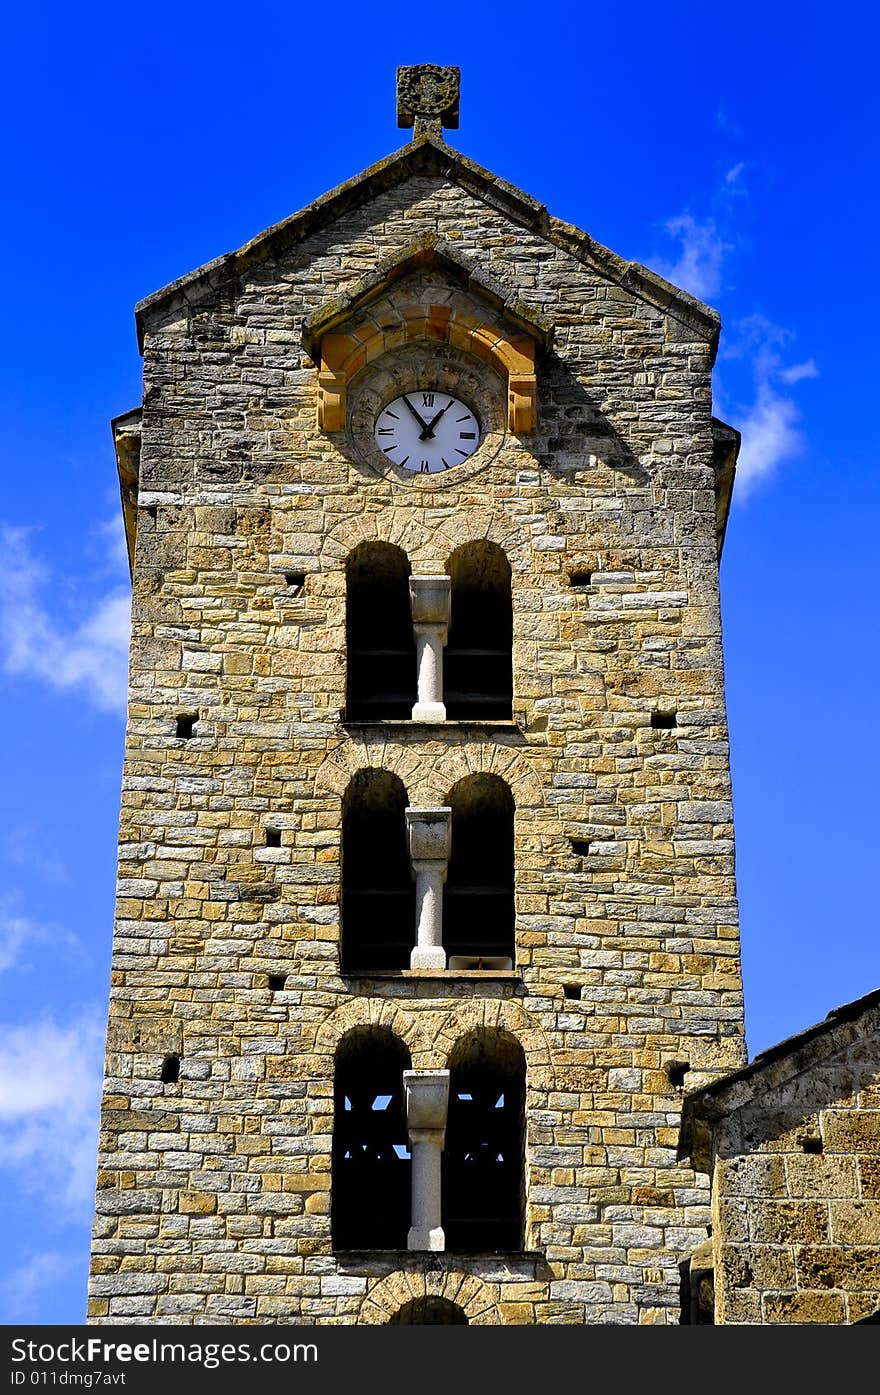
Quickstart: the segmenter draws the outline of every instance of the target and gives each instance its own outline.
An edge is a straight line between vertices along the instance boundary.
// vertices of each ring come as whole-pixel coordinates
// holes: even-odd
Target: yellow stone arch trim
[[[508,429],[519,436],[533,433],[537,423],[537,392],[534,340],[527,336],[509,337],[501,328],[447,304],[433,304],[383,308],[382,325],[370,317],[351,330],[325,333],[321,339],[318,378],[318,428],[331,433],[345,428],[348,383],[364,366],[392,350],[412,342],[436,342],[449,344],[490,364],[508,384]]]
[[[402,1307],[413,1300],[434,1297],[446,1299],[462,1309],[470,1325],[502,1325],[504,1320],[499,1306],[496,1288],[470,1274],[459,1272],[445,1272],[438,1269],[427,1273],[403,1272],[392,1274],[376,1283],[369,1291],[358,1313],[357,1325],[386,1325]]]

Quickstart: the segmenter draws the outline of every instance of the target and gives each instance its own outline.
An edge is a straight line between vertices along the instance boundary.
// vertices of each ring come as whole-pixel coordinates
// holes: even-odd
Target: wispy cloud
[[[713,297],[720,291],[722,283],[722,267],[725,256],[733,247],[721,236],[714,220],[710,218],[700,222],[689,214],[682,214],[665,222],[665,231],[681,244],[677,259],[673,261],[660,257],[653,257],[651,263],[659,273],[673,284],[681,287],[701,299]]]
[[[46,1311],[46,1296],[52,1288],[72,1274],[84,1270],[84,1257],[81,1253],[47,1250],[33,1254],[29,1260],[0,1279],[0,1322],[9,1323],[40,1320],[40,1315]]]
[[[0,657],[6,673],[37,679],[60,691],[79,690],[97,707],[107,710],[123,710],[127,691],[127,657],[130,617],[130,599],[126,587],[117,584],[73,618],[52,612],[45,597],[51,579],[44,563],[32,552],[29,529],[6,527],[0,530]]]
[[[36,871],[43,881],[55,884],[68,883],[70,878],[66,865],[47,846],[41,831],[31,824],[20,823],[12,826],[4,834],[0,843],[3,860],[12,866]],[[2,902],[0,902],[0,916],[2,916]]]
[[[750,359],[755,393],[754,400],[749,407],[731,409],[732,420],[742,433],[743,442],[737,466],[735,498],[741,502],[750,495],[758,484],[770,478],[784,462],[796,457],[803,450],[804,440],[799,425],[801,414],[794,397],[780,389],[819,376],[819,370],[813,359],[791,364],[784,363],[784,356],[795,338],[794,333],[757,314],[737,322],[727,342],[722,345],[721,359]]]
[[[68,1025],[59,1025],[51,1017],[0,1030],[0,1169],[10,1172],[21,1190],[51,1197],[56,1206],[78,1216],[94,1195],[98,1113],[103,1060],[104,1016],[95,1009],[83,1012]]]
[[[747,167],[746,161],[740,161],[728,170],[726,172],[724,176],[724,183],[728,188],[738,184]]]
[[[27,961],[27,953],[30,948],[49,945],[55,952],[61,947],[82,954],[82,943],[75,934],[63,926],[56,923],[43,923],[20,913],[15,897],[7,896],[0,899],[0,974],[19,967]]]

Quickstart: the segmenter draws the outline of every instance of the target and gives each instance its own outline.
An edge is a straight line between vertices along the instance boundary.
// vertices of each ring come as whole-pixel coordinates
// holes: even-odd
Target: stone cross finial
[[[459,99],[460,71],[458,67],[444,67],[428,64],[397,68],[397,122],[399,127],[413,128],[413,138],[426,134],[442,137],[442,128],[457,129],[459,124]]]

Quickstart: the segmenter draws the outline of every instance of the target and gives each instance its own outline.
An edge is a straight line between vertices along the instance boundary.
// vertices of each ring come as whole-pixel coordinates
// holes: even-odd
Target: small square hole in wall
[[[271,848],[280,848],[282,844],[281,833],[280,829],[270,827],[265,830],[265,846]]]
[[[807,1154],[822,1154],[823,1150],[823,1143],[821,1137],[817,1136],[805,1136],[800,1139],[803,1152]]]
[[[574,570],[569,575],[569,581],[572,588],[584,588],[590,586],[592,581],[592,572],[588,570]]]
[[[590,844],[588,840],[583,839],[571,838],[570,844],[573,855],[581,857],[589,856],[590,851]]]
[[[564,997],[569,1000],[581,1000],[582,989],[580,984],[564,984],[563,989]]]
[[[268,974],[267,979],[268,987],[271,991],[275,992],[284,990],[286,984],[287,974]]]
[[[180,1067],[180,1056],[177,1054],[169,1054],[164,1057],[160,1073],[160,1080],[164,1083],[175,1083],[179,1081]]]
[[[681,1090],[684,1088],[686,1074],[690,1069],[689,1063],[685,1061],[671,1061],[666,1064],[666,1072],[671,1086],[676,1089]]]
[[[674,729],[677,724],[677,715],[675,711],[656,711],[651,713],[651,728],[658,730],[663,730]]]
[[[305,585],[305,574],[289,572],[285,574],[285,581],[290,591],[293,596],[298,596],[303,593]]]
[[[177,715],[175,735],[178,739],[191,739],[195,734],[195,727],[198,720],[197,715],[187,714]]]

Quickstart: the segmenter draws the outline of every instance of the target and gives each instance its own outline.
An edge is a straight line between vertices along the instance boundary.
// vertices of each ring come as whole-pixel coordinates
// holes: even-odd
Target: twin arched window
[[[518,1040],[503,1030],[478,1029],[465,1035],[455,1044],[448,1061],[450,1079],[445,1144],[442,1157],[441,1211],[447,1251],[458,1253],[513,1252],[523,1246],[525,1056]],[[403,1072],[410,1068],[410,1055],[404,1043],[387,1027],[356,1027],[339,1044],[335,1062],[331,1224],[333,1249],[406,1249],[411,1205],[411,1158],[404,1099]]]
[[[409,720],[416,700],[416,648],[409,594],[410,562],[404,550],[385,542],[364,542],[349,555],[346,565],[346,648],[347,654],[346,717],[349,721]],[[444,658],[443,696],[449,720],[504,720],[512,717],[512,629],[511,568],[502,548],[488,541],[468,543],[454,551],[446,563],[451,585],[451,616]]]
[[[373,768],[359,771],[350,782],[342,802],[341,967],[348,974],[408,969],[414,941],[416,909],[414,878],[408,853],[405,817],[409,797],[400,779],[389,771]],[[450,968],[477,967],[485,959],[515,960],[514,846],[514,800],[506,783],[496,775],[479,773],[457,782],[447,796],[451,828],[451,853],[443,892],[442,937]]]

